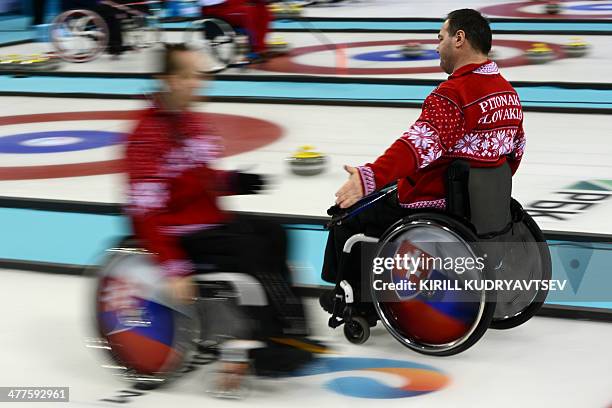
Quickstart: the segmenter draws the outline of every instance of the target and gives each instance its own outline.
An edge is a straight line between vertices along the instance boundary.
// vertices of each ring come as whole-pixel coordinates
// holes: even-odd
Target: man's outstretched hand
[[[358,169],[352,166],[344,165],[344,169],[349,173],[349,178],[335,195],[336,197],[336,204],[343,208],[347,208],[353,205],[364,196],[360,175]]]

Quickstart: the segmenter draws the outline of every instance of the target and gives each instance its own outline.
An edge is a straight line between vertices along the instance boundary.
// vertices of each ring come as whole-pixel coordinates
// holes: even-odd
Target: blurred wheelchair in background
[[[86,62],[94,60],[108,49],[111,35],[110,29],[103,15],[98,12],[99,8],[92,7],[66,10],[55,18],[51,26],[50,33],[51,41],[58,57],[69,62]],[[230,66],[246,65],[248,61],[244,57],[250,51],[249,38],[244,28],[234,27],[222,19],[216,18],[201,18],[187,22],[183,40],[190,47],[201,50],[212,58],[206,73],[220,72]],[[148,48],[162,42],[162,31],[160,27],[161,2],[157,0],[146,0],[122,3],[111,0],[92,0],[96,3],[112,10],[119,22],[125,48],[130,49]],[[283,40],[276,39],[268,42],[268,46],[274,53],[281,54],[288,51],[289,45]],[[184,5],[198,5],[196,0],[183,0]]]
[[[441,356],[453,355],[466,350],[477,342],[489,327],[496,329],[509,329],[526,322],[539,310],[548,293],[543,285],[532,285],[527,289],[496,290],[485,286],[485,281],[506,280],[523,282],[549,280],[552,272],[550,255],[544,236],[534,221],[511,196],[511,170],[507,164],[497,168],[470,168],[467,162],[457,161],[450,166],[448,174],[448,193],[446,210],[424,209],[416,210],[387,229],[380,238],[358,234],[351,237],[344,246],[339,268],[340,273],[350,264],[356,245],[361,245],[363,276],[358,278],[339,275],[334,291],[332,315],[328,325],[333,328],[344,325],[345,338],[358,345],[368,340],[371,328],[380,320],[386,329],[403,345],[422,354]],[[373,260],[405,256],[415,259],[481,259],[482,266],[464,267],[459,272],[456,266],[424,266],[414,268],[408,277],[394,266],[377,275],[373,273]],[[340,225],[359,212],[397,191],[395,185],[365,197],[349,209],[341,210],[335,205],[327,212],[333,216],[327,227]],[[379,291],[382,282],[397,284],[403,280],[413,281],[413,287]]]
[[[237,67],[247,65],[251,63],[247,57],[251,50],[250,40],[246,30],[241,27],[234,27],[224,20],[219,18],[214,17],[212,18],[204,18],[197,20],[191,22],[189,28],[185,31],[184,42],[197,49],[202,49],[211,57],[214,68],[210,71],[220,71],[229,67]],[[267,41],[268,53],[274,55],[279,55],[287,53],[290,48],[289,44],[279,36]]]
[[[196,49],[200,49],[207,53],[212,60],[211,69],[212,72],[221,71],[230,66],[240,64],[243,56],[248,52],[249,46],[249,41],[248,37],[244,32],[235,30],[230,24],[223,20],[216,18],[203,18],[191,22],[188,28],[185,32],[183,41]]]
[[[66,10],[57,16],[52,22],[50,35],[53,46],[58,56],[67,62],[87,62],[93,60],[107,50],[111,34],[107,23],[104,18],[95,8],[83,8]],[[147,48],[161,41],[161,32],[159,26],[159,9],[150,6],[159,6],[160,0],[135,1],[131,3],[120,3],[110,0],[102,0],[97,2],[100,5],[109,8],[115,13],[115,17],[119,22],[125,46],[132,49]]]

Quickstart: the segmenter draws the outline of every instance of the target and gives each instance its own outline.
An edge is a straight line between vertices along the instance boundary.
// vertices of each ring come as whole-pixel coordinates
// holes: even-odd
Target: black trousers
[[[123,37],[121,25],[121,19],[124,13],[108,5],[101,4],[96,6],[94,10],[103,18],[107,25],[109,32],[108,52],[112,54],[118,54],[122,52],[123,44]]]
[[[361,282],[361,247],[358,243],[351,252],[350,262],[341,265],[341,257],[345,242],[353,235],[360,233],[374,237],[379,237],[392,225],[405,216],[409,215],[412,211],[399,206],[396,194],[392,194],[377,202],[340,225],[332,228],[329,233],[325,251],[324,262],[322,270],[322,280],[332,283],[336,283],[343,279],[347,280],[352,284]]]
[[[39,25],[44,23],[45,13],[45,6],[46,0],[33,0],[33,20],[32,24],[35,25]]]
[[[260,281],[266,293],[270,306],[263,313],[267,320],[266,327],[278,327],[280,332],[276,334],[307,335],[307,330],[303,306],[300,298],[295,295],[291,286],[290,273],[286,262],[287,256],[287,236],[281,225],[270,221],[246,216],[238,216],[233,221],[212,229],[202,230],[184,237],[181,242],[189,257],[197,264],[212,264],[221,271],[232,271],[252,275]],[[263,311],[255,312],[261,317]]]

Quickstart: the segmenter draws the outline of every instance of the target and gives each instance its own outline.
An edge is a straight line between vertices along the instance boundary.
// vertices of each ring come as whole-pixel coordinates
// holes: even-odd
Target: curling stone
[[[536,43],[524,53],[528,60],[532,63],[545,63],[553,60],[555,56],[553,50],[547,45],[543,43]]]
[[[562,13],[561,12],[563,8],[560,2],[556,1],[549,1],[545,6],[545,10],[546,14],[553,15],[558,15],[556,14]]]
[[[10,54],[8,55],[0,55],[0,70],[13,70],[17,68],[15,67],[18,67],[22,60],[22,56],[21,56],[17,54]]]
[[[404,44],[401,48],[401,53],[404,57],[409,58],[416,58],[420,57],[424,55],[425,51],[422,44],[415,42],[411,42]]]
[[[20,69],[31,71],[44,70],[54,70],[58,68],[60,59],[54,55],[49,53],[47,54],[34,54],[24,57],[19,65]]]
[[[588,52],[590,47],[588,43],[583,40],[579,38],[572,38],[572,40],[566,44],[565,43],[562,47],[568,57],[576,58],[585,56]]]
[[[268,50],[268,54],[273,55],[278,55],[287,53],[290,49],[290,45],[282,37],[278,36],[274,36],[266,42],[267,50]]]
[[[320,174],[325,170],[327,159],[323,153],[315,151],[313,146],[301,146],[292,156],[287,159],[291,170],[295,174],[305,176],[310,176]]]
[[[59,59],[54,55],[50,53],[45,54],[40,54],[22,55],[16,54],[4,55],[0,55],[0,70],[11,71],[26,71],[49,70],[57,69],[59,65]]]
[[[274,17],[274,18],[278,20],[299,18],[302,17],[303,11],[302,6],[295,4],[290,3],[286,4],[281,2],[282,3],[273,3],[268,6],[270,11]]]

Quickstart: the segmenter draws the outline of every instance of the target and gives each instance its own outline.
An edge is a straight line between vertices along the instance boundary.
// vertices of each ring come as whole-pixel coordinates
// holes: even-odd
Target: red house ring
[[[243,116],[215,113],[202,113],[224,137],[225,146],[224,157],[254,150],[273,142],[283,136],[283,131],[281,127],[273,123],[259,119]],[[123,160],[117,159],[92,162],[34,166],[10,167],[0,167],[0,181],[90,176],[117,173],[121,173],[123,169]],[[133,110],[129,111],[102,111],[46,113],[0,117],[0,126],[33,123],[66,121],[101,120],[136,120],[140,111]]]

